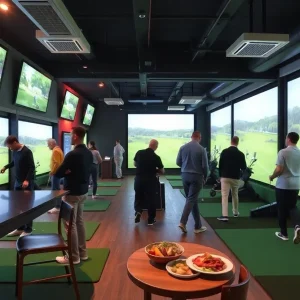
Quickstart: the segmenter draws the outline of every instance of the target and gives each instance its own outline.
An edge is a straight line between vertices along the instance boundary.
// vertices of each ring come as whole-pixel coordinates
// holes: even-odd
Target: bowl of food
[[[197,277],[200,273],[193,270],[186,264],[186,259],[179,259],[177,260],[168,262],[166,266],[166,270],[167,270],[169,274],[175,277],[184,279],[188,279]]]
[[[167,263],[170,261],[178,259],[183,253],[184,252],[184,248],[179,244],[174,242],[170,242],[165,241],[161,242],[158,242],[152,243],[148,245],[145,247],[145,251],[149,258],[153,261],[157,263]]]

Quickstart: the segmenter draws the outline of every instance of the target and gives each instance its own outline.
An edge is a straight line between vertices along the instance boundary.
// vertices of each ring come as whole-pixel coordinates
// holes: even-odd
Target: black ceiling
[[[249,0],[112,0],[87,0],[83,1],[63,0],[64,3],[91,46],[93,55],[51,54],[35,37],[36,26],[11,2],[9,11],[5,15],[0,10],[0,38],[40,65],[57,79],[69,85],[89,100],[96,102],[106,97],[121,97],[125,100],[135,96],[149,96],[164,98],[164,104],[177,104],[182,95],[208,95],[203,105],[216,101],[220,101],[220,97],[251,83],[275,80],[277,76],[277,70],[273,68],[264,72],[251,72],[249,66],[253,59],[226,58],[226,50],[242,33],[250,31],[250,19]],[[253,32],[286,33],[292,33],[299,24],[300,1],[290,0],[253,0]],[[226,90],[214,97],[210,92],[217,84],[226,82]],[[103,80],[105,87],[101,89],[97,84]],[[265,20],[262,8],[265,2],[266,8]],[[143,19],[139,18],[141,11],[147,16]],[[238,84],[230,85],[238,80]],[[85,64],[88,69],[82,69]]]

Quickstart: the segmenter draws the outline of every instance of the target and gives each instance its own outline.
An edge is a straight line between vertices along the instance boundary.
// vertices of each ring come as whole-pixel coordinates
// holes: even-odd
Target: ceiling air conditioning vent
[[[68,37],[54,36],[48,37],[50,36],[45,36],[42,31],[38,30],[36,32],[36,37],[50,52],[55,53],[90,53],[90,46],[82,34],[78,37],[74,37],[70,36]]]
[[[257,33],[244,33],[230,46],[226,52],[226,57],[247,57],[264,58],[269,56],[277,51],[284,46],[289,43],[289,34],[279,34]]]
[[[179,104],[193,105],[197,104],[201,102],[204,96],[182,96],[181,101],[180,99]]]
[[[124,103],[122,99],[123,98],[104,98],[104,102],[108,105],[124,105]]]

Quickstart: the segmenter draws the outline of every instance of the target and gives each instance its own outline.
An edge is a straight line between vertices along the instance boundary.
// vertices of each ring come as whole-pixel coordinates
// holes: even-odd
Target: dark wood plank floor
[[[203,224],[209,228],[205,233],[195,235],[193,232],[193,220],[191,215],[187,226],[188,230],[188,235],[183,235],[177,226],[181,215],[185,200],[178,189],[173,189],[168,182],[162,177],[161,181],[165,181],[166,195],[166,211],[158,212],[157,217],[157,223],[151,227],[146,225],[146,213],[143,214],[141,223],[135,225],[134,220],[133,202],[134,200],[133,177],[127,177],[122,180],[123,184],[116,196],[105,198],[111,200],[112,204],[106,212],[98,212],[84,213],[84,217],[86,221],[100,221],[101,225],[93,237],[88,243],[88,247],[92,248],[103,247],[110,248],[110,255],[99,283],[94,284],[94,295],[91,299],[100,300],[138,300],[143,299],[143,292],[130,281],[127,275],[126,263],[128,258],[135,250],[143,247],[149,243],[156,241],[167,240],[198,243],[207,246],[215,248],[227,254],[234,261],[237,271],[239,268],[239,262],[232,253],[203,219]],[[251,280],[248,300],[266,300],[271,299],[253,278]],[[37,219],[41,221],[57,220],[57,215],[52,215],[46,214]],[[15,242],[0,242],[0,247],[15,247]],[[206,299],[213,300],[220,299],[220,294]],[[161,300],[166,298],[157,296],[153,296],[153,300]],[[179,284],[184,284],[184,282],[179,282]]]

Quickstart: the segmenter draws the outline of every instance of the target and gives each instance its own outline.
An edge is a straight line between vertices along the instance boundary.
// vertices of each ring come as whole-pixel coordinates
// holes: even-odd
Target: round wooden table
[[[181,279],[171,276],[167,271],[164,264],[158,264],[151,261],[145,252],[144,247],[132,253],[127,262],[127,267],[128,275],[132,282],[142,289],[144,290],[144,300],[151,300],[151,294],[154,294],[174,299],[178,299],[182,300],[187,299],[192,299],[206,297],[220,293],[223,285],[230,284],[234,281],[235,271],[234,267],[232,271],[225,274],[216,275],[208,274],[201,274],[197,277],[192,279]],[[222,256],[228,258],[225,254],[215,249],[191,243],[180,243],[184,248],[185,250],[181,258],[186,258],[192,255],[206,252]]]

